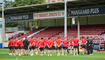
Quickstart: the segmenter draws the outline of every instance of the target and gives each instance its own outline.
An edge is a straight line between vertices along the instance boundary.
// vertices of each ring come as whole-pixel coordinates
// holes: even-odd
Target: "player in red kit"
[[[24,43],[23,45],[24,38],[22,38],[21,41],[22,45],[21,43],[22,50],[21,48],[21,55],[23,55]]]
[[[15,54],[15,49],[14,45],[15,47],[14,43],[14,39],[12,37],[9,41],[8,48],[9,46],[9,55],[16,55]],[[12,54],[12,53],[13,53],[14,54]]]
[[[73,46],[73,40],[72,38],[69,42],[70,50],[70,54],[72,54]]]
[[[73,40],[74,45],[73,43],[74,47],[74,55],[77,54],[78,56],[78,45],[79,41],[77,37],[76,36]]]
[[[48,40],[44,40],[44,48],[45,46],[44,50],[44,54],[46,54],[46,51],[48,48],[47,44]]]
[[[18,42],[19,48],[18,46],[19,50],[19,56],[23,55],[23,47],[24,47],[23,43],[23,39],[17,39],[20,40]]]
[[[15,53],[17,56],[18,52],[17,53],[18,45],[18,38],[16,38],[14,42],[15,46]]]
[[[43,56],[44,45],[44,41],[42,37],[41,40],[39,42],[40,52],[40,56]]]
[[[49,39],[47,43],[48,49],[48,56],[52,56],[51,49],[52,51],[52,41],[50,40]]]
[[[56,39],[57,47],[57,56],[60,56],[61,49],[62,47],[61,48],[62,44],[62,40],[58,39],[57,41]]]
[[[83,36],[81,40],[82,44],[81,47],[82,45],[82,50],[83,56],[86,52],[86,43],[87,41]]]
[[[39,48],[38,50],[39,45],[38,44],[38,40],[35,40],[36,44],[35,42],[35,54],[38,55],[38,52]]]
[[[30,51],[30,55],[33,56],[34,55],[33,52],[35,48],[35,45],[36,41],[32,38],[34,37],[32,37],[29,42],[31,44],[29,45]]]
[[[64,55],[64,49],[66,51],[65,55],[67,56],[67,55],[68,43],[69,43],[68,40],[63,40],[63,46],[62,55]]]
[[[52,54],[56,54],[55,46],[55,42],[57,42],[53,39],[51,39],[52,45]]]

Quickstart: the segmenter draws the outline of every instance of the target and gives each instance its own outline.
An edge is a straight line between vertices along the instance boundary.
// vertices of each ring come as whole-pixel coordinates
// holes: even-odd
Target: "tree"
[[[15,7],[22,6],[35,4],[39,4],[44,3],[45,0],[16,0],[13,2],[14,1],[9,1],[5,0],[5,6],[6,8]]]
[[[5,7],[8,8],[11,6],[12,2],[10,1],[4,0],[5,4]]]

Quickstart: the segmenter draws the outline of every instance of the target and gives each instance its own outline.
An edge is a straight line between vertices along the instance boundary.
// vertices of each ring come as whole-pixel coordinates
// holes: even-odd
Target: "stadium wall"
[[[88,23],[91,24],[105,24],[105,16],[94,16],[92,17],[93,16],[89,17]]]
[[[94,25],[101,24],[105,24],[105,16],[104,15],[102,16],[92,16],[84,17],[80,17],[80,24],[83,25]],[[46,20],[38,20],[38,23],[39,27],[55,27],[64,26],[64,20],[62,19],[50,19]],[[68,23],[68,26],[71,26],[71,19],[69,17],[68,21],[67,25]],[[77,26],[77,22],[78,18],[76,18],[76,24]]]
[[[105,16],[104,15],[102,16],[94,16],[84,17],[80,17],[80,24],[83,25],[88,25],[86,24],[90,25],[103,24],[105,24]],[[76,25],[77,23],[78,17],[77,19],[76,17]]]
[[[38,20],[38,26],[41,27],[57,27],[64,26],[64,20],[62,19],[50,19],[46,20]],[[70,23],[70,19],[66,20],[69,22],[67,23],[69,27],[71,24]]]

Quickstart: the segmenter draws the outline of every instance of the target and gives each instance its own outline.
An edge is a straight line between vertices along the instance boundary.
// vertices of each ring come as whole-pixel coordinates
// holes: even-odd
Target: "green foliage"
[[[14,2],[10,1],[7,1],[5,0],[5,6],[6,8],[15,7],[28,5],[36,4],[40,4],[44,2],[46,0],[15,0]]]

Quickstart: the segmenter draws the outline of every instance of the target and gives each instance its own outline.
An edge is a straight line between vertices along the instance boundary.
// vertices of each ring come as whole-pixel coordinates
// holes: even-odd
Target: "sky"
[[[0,4],[2,1],[3,0],[0,0]]]

